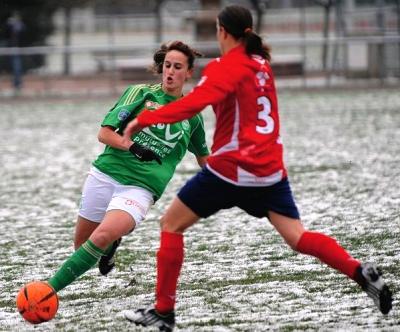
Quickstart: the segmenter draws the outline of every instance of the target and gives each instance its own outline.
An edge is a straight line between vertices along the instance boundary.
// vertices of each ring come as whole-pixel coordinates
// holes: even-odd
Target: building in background
[[[215,29],[214,18],[220,7],[230,4],[240,4],[252,9],[257,30],[272,47],[275,71],[279,77],[299,78],[296,84],[304,86],[338,84],[347,80],[362,79],[381,84],[392,84],[400,79],[400,0],[281,0],[239,0],[235,1],[221,0],[90,0],[81,1],[70,0],[59,3],[50,14],[52,27],[40,45],[34,49],[25,49],[24,57],[44,57],[45,61],[28,73],[30,77],[35,76],[47,81],[60,77],[80,78],[84,77],[99,81],[100,77],[111,80],[109,85],[113,90],[120,80],[133,80],[153,79],[146,70],[153,51],[162,42],[177,39],[193,44],[206,55],[206,59],[200,60],[197,73],[208,60],[219,53],[214,39]],[[0,33],[0,56],[8,53],[1,45]],[[26,7],[21,13],[27,12]]]

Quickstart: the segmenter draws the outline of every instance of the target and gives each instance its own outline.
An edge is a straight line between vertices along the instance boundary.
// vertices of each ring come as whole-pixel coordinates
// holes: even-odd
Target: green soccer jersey
[[[203,118],[199,114],[190,119],[172,124],[158,124],[146,128],[131,137],[134,142],[149,148],[161,158],[162,166],[155,161],[147,162],[140,162],[131,152],[117,149],[107,145],[103,153],[99,155],[93,163],[94,166],[123,185],[134,185],[147,189],[159,198],[172,177],[176,167],[188,150],[198,156],[206,156],[209,152],[206,144]],[[162,90],[161,84],[151,85],[140,84],[128,87],[115,105],[105,117],[101,125],[114,127],[118,133],[122,134],[127,124],[145,109],[154,110],[178,98],[168,95]]]

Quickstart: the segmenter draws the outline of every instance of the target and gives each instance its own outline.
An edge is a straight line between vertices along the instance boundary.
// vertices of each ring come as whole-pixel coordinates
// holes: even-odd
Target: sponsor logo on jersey
[[[151,136],[172,149],[175,147],[178,142],[182,137],[184,133],[184,131],[183,130],[179,130],[175,132],[172,131],[172,125],[168,124],[157,124],[143,129],[142,132],[143,132]]]
[[[147,100],[145,103],[145,108],[149,110],[155,110],[161,107],[162,106],[158,103],[150,100]]]
[[[184,133],[189,131],[191,127],[189,120],[183,120],[182,122],[175,124],[158,124],[152,125],[141,130],[137,135],[134,140],[134,141],[138,143],[149,147],[157,154],[162,158],[163,158],[172,151],[184,135]],[[157,109],[162,106],[156,102],[150,100],[146,100],[144,104],[144,108],[149,110],[153,110]]]
[[[146,211],[142,205],[138,202],[135,200],[129,199],[125,199],[125,205],[132,206],[133,206],[139,209],[139,211],[143,214],[147,213],[146,212]]]
[[[129,117],[130,113],[127,109],[123,109],[119,111],[118,116],[118,120],[123,121],[127,119]]]

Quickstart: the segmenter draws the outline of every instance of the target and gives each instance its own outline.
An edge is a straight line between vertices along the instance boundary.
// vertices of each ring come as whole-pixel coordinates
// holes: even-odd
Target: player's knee
[[[160,220],[160,226],[162,231],[174,233],[182,233],[184,232],[186,228],[179,225],[175,223],[170,219],[163,217]]]
[[[112,243],[113,239],[110,233],[106,231],[105,231],[100,230],[95,232],[91,235],[90,239],[95,245],[101,249],[105,249]]]
[[[303,232],[302,233],[298,232],[299,233],[294,233],[289,236],[284,237],[284,239],[286,243],[292,250],[297,251],[298,251],[298,243],[302,236]]]

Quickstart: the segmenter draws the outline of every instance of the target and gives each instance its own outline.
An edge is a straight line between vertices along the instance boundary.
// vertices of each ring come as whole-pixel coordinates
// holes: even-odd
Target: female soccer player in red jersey
[[[156,302],[154,307],[124,312],[127,319],[144,326],[155,325],[164,331],[173,329],[175,322],[174,308],[177,283],[184,257],[183,232],[201,218],[208,217],[219,210],[237,206],[253,216],[267,218],[291,248],[299,252],[317,257],[323,262],[343,273],[358,283],[374,301],[383,314],[388,314],[392,305],[392,294],[382,279],[380,270],[372,263],[362,264],[351,256],[332,238],[323,234],[306,230],[302,224],[292,194],[283,160],[283,149],[279,134],[278,106],[273,73],[270,66],[270,52],[259,36],[252,31],[252,17],[248,9],[238,6],[227,6],[219,13],[216,24],[218,40],[222,57],[213,61],[207,66],[197,87],[185,97],[153,112],[145,111],[127,126],[124,134],[127,141],[135,131],[156,123],[172,123],[192,116],[201,111],[208,105],[212,105],[216,116],[216,125],[211,155],[205,168],[185,184],[161,219],[162,228],[160,248],[157,254],[157,273]]]

